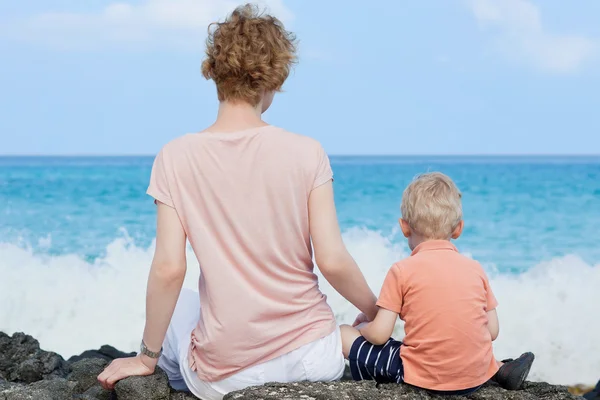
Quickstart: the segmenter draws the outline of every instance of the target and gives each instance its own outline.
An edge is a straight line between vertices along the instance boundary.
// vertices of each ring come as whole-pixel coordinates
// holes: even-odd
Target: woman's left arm
[[[143,336],[144,343],[149,350],[156,353],[160,351],[184,281],[187,267],[186,260],[186,235],[175,209],[157,201],[157,224],[156,247],[148,281],[146,303],[146,323]],[[149,375],[154,372],[158,359],[149,357],[145,355],[139,355],[135,357],[116,359],[98,376],[98,380],[105,389],[112,390],[116,382],[127,377],[137,375]]]

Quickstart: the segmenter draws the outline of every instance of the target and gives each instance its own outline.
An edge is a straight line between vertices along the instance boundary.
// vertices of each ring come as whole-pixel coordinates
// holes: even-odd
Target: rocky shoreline
[[[41,350],[38,341],[29,335],[19,333],[9,336],[0,331],[0,400],[63,400],[72,399],[95,400],[177,400],[196,399],[191,394],[174,391],[169,385],[167,377],[159,368],[154,375],[146,377],[132,377],[119,382],[113,392],[106,391],[97,382],[96,377],[113,358],[134,355],[121,352],[109,346],[104,346],[98,350],[89,350],[66,361],[56,353]],[[372,399],[391,400],[404,399],[411,400],[435,398],[426,392],[406,385],[377,385],[373,382],[360,382],[342,381],[330,383],[317,383],[269,384],[228,394],[224,399],[247,400],[295,399],[310,400],[334,400],[341,399],[364,400]],[[511,392],[506,391],[493,384],[487,385],[467,398],[484,400],[491,399],[544,399],[549,400],[582,398],[569,392],[567,387],[538,383],[527,382],[523,390]],[[592,399],[600,399],[600,394],[590,393],[585,398]]]

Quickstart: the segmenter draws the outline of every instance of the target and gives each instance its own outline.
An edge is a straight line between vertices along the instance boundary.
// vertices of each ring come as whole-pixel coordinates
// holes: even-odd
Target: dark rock
[[[16,354],[15,348],[18,346],[18,351],[25,353],[24,359],[28,355],[34,354],[39,348],[39,342],[30,336],[22,333],[15,333],[12,337],[0,331],[0,355],[7,356]],[[4,356],[0,361],[0,367],[2,367],[5,360]]]
[[[43,379],[43,366],[42,362],[38,359],[32,357],[25,360],[13,368],[12,372],[9,372],[9,376],[11,381],[18,381],[28,383],[32,383]]]
[[[91,387],[82,394],[83,396],[87,396],[87,398],[91,398],[97,400],[109,400],[116,399],[116,394],[113,392],[105,390],[100,384],[98,384]]]
[[[344,399],[361,400],[398,400],[402,399],[411,400],[423,400],[437,398],[423,390],[406,385],[398,385],[392,384],[378,385],[371,381],[357,382],[343,382],[320,383],[268,384],[264,386],[249,388],[241,391],[233,392],[224,397],[224,400],[273,400],[277,399],[296,400],[340,400]],[[555,386],[544,383],[527,383],[523,389],[518,391],[507,391],[494,384],[489,384],[465,398],[476,400],[506,399],[517,400],[542,399],[547,400],[570,399],[574,400],[579,398],[569,393],[566,387]]]
[[[131,377],[118,382],[114,392],[104,390],[97,381],[97,377],[111,360],[116,358],[132,356],[136,353],[124,353],[110,346],[103,346],[98,350],[87,351],[70,359],[72,366],[56,354],[40,350],[38,341],[30,336],[18,332],[11,337],[0,332],[0,400],[64,400],[69,399],[92,400],[192,400],[196,398],[190,393],[176,392],[170,387],[165,373],[159,367],[153,375],[145,377]],[[321,400],[428,400],[436,398],[425,391],[406,385],[378,385],[373,382],[353,382],[347,370],[341,382],[317,383],[268,384],[264,386],[250,388],[228,394],[225,399],[272,400],[276,399]],[[569,393],[566,387],[552,385],[545,383],[528,383],[520,391],[506,391],[494,384],[487,384],[475,393],[462,398],[477,400],[493,400],[498,399],[521,400],[537,399],[552,400],[582,398]],[[584,397],[589,400],[600,400],[600,381],[596,388]]]
[[[534,398],[553,399],[579,399],[579,397],[571,394],[566,386],[551,385],[551,384],[540,382],[525,382],[522,392],[526,392],[535,396]],[[502,391],[505,393],[510,393],[512,392],[503,391],[500,387],[495,386],[496,391]]]
[[[1,394],[3,390],[10,388],[8,387],[16,386],[16,384],[9,382],[3,379],[0,379],[0,394]],[[3,398],[2,400],[4,400]]]
[[[6,381],[0,380],[0,399],[5,400],[6,398],[6,393],[12,392],[18,388],[23,385],[21,385],[17,384]]]
[[[197,400],[197,397],[196,397],[190,393],[180,392],[175,392],[171,394],[170,400]]]
[[[118,400],[135,400],[139,399],[152,400],[169,400],[170,396],[170,390],[167,376],[164,371],[157,367],[155,373],[152,375],[144,377],[130,377],[121,381],[116,384],[115,389]]]
[[[38,354],[39,354],[39,359],[43,365],[43,373],[44,379],[59,378],[65,378],[71,371],[69,363],[64,360],[61,356],[55,353],[40,350]]]
[[[89,359],[83,359],[72,364],[71,367],[72,372],[69,375],[67,379],[76,383],[74,390],[75,393],[80,394],[85,392],[90,388],[98,383],[97,377],[104,369],[108,363],[106,360],[97,358],[91,358]]]
[[[103,360],[111,361],[117,358],[122,358],[135,356],[137,354],[134,352],[130,353],[126,353],[118,350],[112,346],[104,345],[100,349],[96,350],[88,350],[84,352],[79,355],[71,357],[68,361],[72,363],[83,359],[96,358],[105,359]]]
[[[14,384],[6,389],[0,387],[0,397],[4,400],[68,400],[72,399],[73,393],[73,383],[69,382],[65,379],[59,378],[54,379],[39,381],[26,386]]]
[[[39,347],[39,342],[32,337],[21,333],[15,333],[12,337],[0,332],[0,375],[9,381],[16,382],[32,383],[42,379],[63,378],[69,373],[69,365],[62,357],[55,353],[43,351]]]
[[[1,332],[0,333],[0,374],[8,380],[11,380],[11,376],[18,365],[35,355],[39,349],[39,344],[33,337],[20,333],[16,333],[11,337]]]
[[[100,353],[112,359],[130,357],[134,356],[137,354],[135,352],[127,353],[121,351],[113,347],[108,345],[104,345],[99,349],[99,353]]]

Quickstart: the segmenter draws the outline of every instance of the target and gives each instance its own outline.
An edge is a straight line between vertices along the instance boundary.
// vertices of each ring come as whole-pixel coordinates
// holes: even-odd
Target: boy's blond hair
[[[405,190],[403,194],[401,208],[402,217],[416,233],[428,239],[449,239],[462,219],[461,193],[452,180],[447,176],[438,172],[419,175]]]

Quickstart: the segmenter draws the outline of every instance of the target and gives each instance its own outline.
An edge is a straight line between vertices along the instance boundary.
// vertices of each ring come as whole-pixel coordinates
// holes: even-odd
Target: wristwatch
[[[160,357],[162,353],[162,346],[159,352],[153,352],[149,350],[143,340],[142,340],[140,349],[140,353],[145,355],[151,358],[156,359]]]

